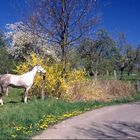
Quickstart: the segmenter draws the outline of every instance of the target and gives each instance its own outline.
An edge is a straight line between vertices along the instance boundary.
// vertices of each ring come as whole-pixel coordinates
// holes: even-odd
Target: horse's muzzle
[[[46,74],[46,71],[44,70],[43,69],[42,74]]]

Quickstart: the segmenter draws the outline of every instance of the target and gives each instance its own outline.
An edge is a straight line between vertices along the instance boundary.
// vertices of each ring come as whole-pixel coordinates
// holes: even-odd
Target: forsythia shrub
[[[31,67],[33,67],[38,64],[42,66],[46,71],[45,88],[45,93],[46,93],[53,96],[57,96],[61,95],[62,98],[70,97],[66,95],[68,89],[71,83],[73,83],[79,81],[84,80],[86,74],[85,70],[81,69],[82,70],[75,70],[71,71],[68,69],[66,73],[66,79],[62,78],[61,74],[62,72],[62,68],[61,64],[57,63],[51,65],[47,65],[48,62],[45,62],[48,60],[43,60],[43,58],[39,57],[37,54],[33,53],[31,53],[30,57],[24,62],[20,63],[20,65],[16,66],[16,69],[14,70],[17,74],[21,74],[25,73],[30,70]],[[33,87],[32,85],[31,93],[36,95],[41,93],[42,83],[42,75],[37,73],[35,77]]]

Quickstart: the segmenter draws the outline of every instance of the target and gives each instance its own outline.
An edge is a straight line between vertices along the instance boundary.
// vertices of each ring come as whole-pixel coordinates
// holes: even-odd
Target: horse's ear
[[[29,65],[29,70],[32,70],[33,68],[33,66],[29,64],[28,67]]]
[[[41,66],[38,64],[36,64],[36,66]]]

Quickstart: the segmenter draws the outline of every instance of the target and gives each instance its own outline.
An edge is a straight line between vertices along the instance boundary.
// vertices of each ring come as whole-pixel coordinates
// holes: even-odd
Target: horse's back
[[[10,74],[2,74],[4,75],[0,75],[0,81],[1,85],[3,83],[8,83],[10,80]]]

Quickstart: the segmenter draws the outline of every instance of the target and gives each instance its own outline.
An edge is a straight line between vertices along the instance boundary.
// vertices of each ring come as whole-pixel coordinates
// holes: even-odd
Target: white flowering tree
[[[13,24],[8,24],[6,25],[7,33],[6,31],[6,36],[10,43],[9,42],[10,46],[8,52],[9,50],[9,52],[15,60],[22,60],[26,58],[32,51],[38,54],[43,56],[48,55],[53,56],[51,57],[58,60],[58,56],[59,52],[58,52],[56,47],[54,46],[49,45],[47,41],[48,36],[41,33],[37,34],[30,28],[22,22],[17,22]]]

